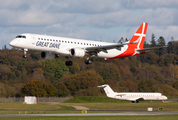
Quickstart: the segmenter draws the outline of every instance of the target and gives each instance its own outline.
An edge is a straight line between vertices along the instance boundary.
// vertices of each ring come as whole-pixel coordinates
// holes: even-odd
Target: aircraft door
[[[32,44],[35,44],[36,43],[36,39],[35,35],[31,35],[32,39]]]

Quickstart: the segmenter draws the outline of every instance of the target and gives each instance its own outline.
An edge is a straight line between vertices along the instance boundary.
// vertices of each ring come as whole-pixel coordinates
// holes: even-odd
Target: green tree
[[[32,96],[43,97],[56,96],[56,91],[57,91],[55,87],[48,83],[38,80],[32,80],[31,82],[23,86],[21,90],[21,95],[24,96]]]
[[[69,68],[70,73],[74,74],[80,71],[80,68],[77,62],[73,62],[73,65],[72,66],[68,66]]]
[[[62,76],[63,75],[69,73],[69,69],[62,60],[58,59],[55,59],[51,61],[47,60],[49,61],[47,61],[43,64],[45,68],[45,70],[53,75],[56,79],[60,79]]]
[[[171,37],[171,41],[168,42],[167,52],[170,53],[176,54],[175,46],[176,42],[175,42],[173,37]]]
[[[34,52],[36,53],[33,53],[30,55],[33,60],[38,60],[36,61],[40,60],[40,56],[39,52]]]
[[[157,55],[160,56],[164,54],[166,54],[167,50],[166,52],[166,48],[159,48],[156,52]],[[160,36],[157,42],[158,42],[158,46],[165,46],[165,39],[161,36]]]
[[[156,47],[157,43],[156,45],[155,36],[152,32],[151,41],[150,40],[151,44],[151,47]]]
[[[6,65],[0,65],[0,78],[1,82],[4,81],[8,80],[9,76],[11,73],[11,72],[10,68]]]
[[[88,69],[93,69],[99,74],[103,77],[104,80],[110,79],[114,79],[118,81],[121,79],[121,76],[119,71],[117,67],[118,66],[112,63],[102,63],[96,62],[98,63],[93,64],[91,68]]]
[[[157,62],[159,58],[159,56],[153,52],[149,52],[145,54],[144,53],[143,57],[140,58],[141,62],[146,63],[153,64],[157,64]]]
[[[161,93],[167,96],[178,96],[178,91],[174,88],[172,86],[165,84],[160,85],[161,89],[160,87],[161,90]]]
[[[173,88],[177,89],[178,91],[178,81],[175,81],[173,84]]]
[[[157,90],[155,86],[154,87],[154,83],[153,80],[143,80],[139,82],[138,87],[139,92],[156,92]]]
[[[65,84],[62,83],[64,82],[55,82],[54,85],[55,88],[56,86],[57,90],[57,95],[60,97],[65,97],[69,95],[69,91],[65,85]]]
[[[138,90],[137,91],[137,87],[136,83],[135,83],[128,79],[129,80],[126,80],[122,81],[119,85],[122,87],[128,88],[130,92],[137,92]]]
[[[6,89],[4,83],[0,82],[0,97],[6,97],[7,96]]]
[[[173,64],[175,59],[175,55],[173,54],[165,54],[164,61],[165,65],[168,66],[169,64]]]
[[[64,83],[70,91],[71,95],[75,95],[77,91],[79,91],[81,89],[87,89],[91,87],[94,88],[98,86],[99,85],[103,84],[104,82],[103,78],[93,70],[88,70],[86,71],[82,71],[77,74],[73,75],[70,76],[65,79]]]

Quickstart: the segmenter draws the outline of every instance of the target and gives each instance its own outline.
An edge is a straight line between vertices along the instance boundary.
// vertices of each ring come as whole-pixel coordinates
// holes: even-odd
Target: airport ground
[[[130,119],[134,120],[135,119],[146,119],[144,120],[151,119],[158,119],[158,118],[162,120],[170,119],[174,119],[174,120],[178,118],[178,102],[166,102],[164,103],[156,101],[150,102],[152,101],[140,101],[140,103],[132,103],[128,101],[120,101],[116,103],[107,103],[103,102],[93,103],[67,103],[51,102],[41,103],[29,105],[30,104],[16,103],[0,103],[0,117],[6,120],[12,119],[45,119],[59,119],[57,118],[64,119],[94,119],[92,120],[99,119],[105,120],[108,119],[118,119],[118,118],[122,120]],[[148,107],[152,107],[154,111],[150,112],[147,112]],[[87,113],[82,113],[82,110],[87,110]],[[8,117],[10,115],[20,115],[15,117],[14,116]],[[58,116],[59,114],[63,114],[67,116]],[[162,111],[158,111],[159,108],[162,108]],[[95,114],[99,114],[96,117]],[[25,115],[30,115],[28,116],[23,116]],[[69,115],[73,115],[74,116],[69,116]],[[79,115],[80,116],[75,116],[75,115]],[[84,116],[84,115],[88,115],[89,116]],[[154,115],[150,115],[150,113],[152,114]],[[139,113],[139,115],[136,114]],[[169,113],[171,114],[166,114]],[[40,117],[37,116],[39,115]]]

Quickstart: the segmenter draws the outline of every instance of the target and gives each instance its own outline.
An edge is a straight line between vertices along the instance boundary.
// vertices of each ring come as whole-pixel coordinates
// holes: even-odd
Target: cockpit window
[[[19,36],[16,36],[16,38],[26,38],[26,36],[21,35],[17,35]]]

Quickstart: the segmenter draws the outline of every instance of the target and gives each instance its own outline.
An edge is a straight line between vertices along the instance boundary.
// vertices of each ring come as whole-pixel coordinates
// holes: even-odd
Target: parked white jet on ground
[[[163,95],[160,93],[151,93],[135,92],[123,92],[119,93],[115,92],[111,89],[109,85],[102,85],[97,87],[103,87],[105,92],[107,96],[108,97],[116,99],[124,100],[128,100],[133,102],[137,102],[138,104],[139,100],[143,99],[144,100],[167,100],[167,97]]]
[[[24,50],[24,57],[26,57],[26,52],[27,54],[28,49],[42,51],[40,56],[44,59],[52,60],[60,55],[67,56],[65,57],[69,59],[66,62],[67,67],[72,65],[72,61],[69,60],[70,57],[86,57],[85,63],[88,64],[92,64],[92,59],[90,58],[95,56],[98,57],[105,58],[105,60],[124,57],[143,54],[149,50],[158,48],[159,47],[149,48],[143,48],[148,23],[142,23],[141,25],[134,35],[131,40],[122,44],[120,43],[116,43],[100,42],[87,40],[68,38],[51,36],[35,34],[24,34],[18,35],[15,39],[10,42],[10,45],[14,47],[21,48]]]

